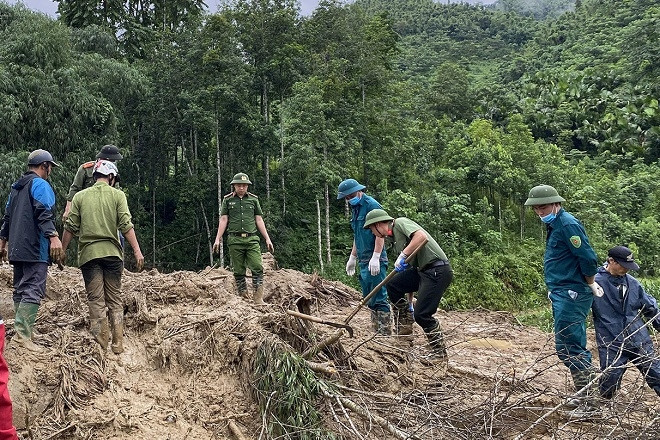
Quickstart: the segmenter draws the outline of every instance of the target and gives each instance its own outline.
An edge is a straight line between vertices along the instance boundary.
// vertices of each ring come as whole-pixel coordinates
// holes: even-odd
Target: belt
[[[231,233],[230,235],[234,236],[239,237],[245,238],[250,236],[254,236],[257,234],[255,233],[248,233],[242,232],[244,233]]]
[[[425,267],[421,269],[421,271],[425,271],[439,266],[449,265],[450,264],[448,260],[443,260],[439,259],[431,262],[424,266]]]

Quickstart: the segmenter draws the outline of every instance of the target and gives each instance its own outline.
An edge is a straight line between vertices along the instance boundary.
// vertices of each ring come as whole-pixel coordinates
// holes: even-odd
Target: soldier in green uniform
[[[251,269],[254,291],[254,304],[264,304],[263,297],[263,268],[261,255],[260,240],[257,234],[257,229],[264,238],[268,249],[272,254],[274,250],[263,219],[263,213],[257,196],[247,191],[251,182],[246,173],[238,173],[232,178],[233,191],[225,196],[222,203],[218,229],[213,248],[214,252],[218,254],[220,247],[220,240],[226,230],[228,234],[228,244],[230,257],[233,267],[234,275],[238,296],[247,297],[246,268]]]
[[[114,145],[109,144],[102,147],[98,154],[96,156],[96,160],[87,162],[81,165],[78,169],[70,188],[70,190],[66,198],[67,200],[64,212],[62,216],[63,221],[65,221],[69,215],[73,198],[77,192],[81,191],[94,185],[93,172],[94,165],[97,160],[108,160],[112,162],[115,162],[123,158],[118,148]],[[118,184],[114,187],[118,188]]]

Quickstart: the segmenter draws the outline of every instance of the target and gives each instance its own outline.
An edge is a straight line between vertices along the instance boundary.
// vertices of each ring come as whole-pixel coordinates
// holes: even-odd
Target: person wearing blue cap
[[[373,210],[383,208],[376,200],[363,192],[366,187],[354,179],[350,178],[339,183],[337,200],[344,199],[350,205],[352,213],[351,221],[354,237],[352,248],[346,267],[346,275],[353,276],[356,271],[356,266],[359,266],[358,278],[362,289],[362,294],[365,298],[386,276],[388,261],[386,252],[384,248],[384,239],[375,237],[370,231],[363,228],[367,213]],[[391,335],[391,313],[386,288],[383,286],[368,304],[371,314],[372,326],[375,332],[381,335]]]
[[[631,252],[626,246],[617,246],[609,250],[606,263],[597,270],[596,281],[604,290],[603,297],[594,297],[592,309],[602,375],[600,383],[601,398],[611,399],[620,387],[623,375],[626,371],[628,362],[632,362],[645,379],[648,385],[660,396],[660,362],[656,355],[648,327],[652,325],[656,331],[660,331],[660,313],[656,300],[646,292],[639,282],[627,272],[640,269]]]

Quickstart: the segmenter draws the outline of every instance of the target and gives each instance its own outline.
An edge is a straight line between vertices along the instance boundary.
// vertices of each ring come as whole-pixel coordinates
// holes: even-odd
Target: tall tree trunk
[[[270,126],[270,114],[268,88],[268,81],[264,76],[262,79],[262,115],[266,126]],[[270,179],[269,160],[270,160],[268,152],[266,152],[264,160],[265,181],[266,193],[266,197],[267,201],[270,201]]]
[[[152,267],[156,267],[156,225],[155,192],[155,181],[152,187],[152,256]]]
[[[320,204],[318,199],[316,200],[317,216],[317,227],[318,249],[318,258],[320,266],[320,273],[323,274],[324,272],[324,267],[322,251],[322,240],[321,219]]]
[[[326,239],[326,249],[327,253],[326,257],[329,265],[331,262],[331,250],[330,227],[330,205],[329,190],[329,186],[327,182],[325,184],[325,223],[326,229],[325,227]]]
[[[223,197],[222,192],[222,171],[221,152],[219,136],[219,122],[216,114],[215,134],[216,142],[216,156],[217,178],[217,190],[218,212],[218,220],[219,222],[222,201]],[[224,267],[224,255],[223,238],[220,236],[219,259],[221,267]]]
[[[283,169],[284,157],[284,131],[283,116],[281,116],[280,125],[280,172],[281,182],[282,204],[282,214],[284,218],[286,211],[286,197],[285,178]]]

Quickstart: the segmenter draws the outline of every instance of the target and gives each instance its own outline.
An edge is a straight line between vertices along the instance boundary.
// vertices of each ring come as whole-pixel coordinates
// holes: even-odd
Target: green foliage
[[[536,327],[547,333],[552,333],[554,328],[554,322],[551,308],[546,306],[546,307],[532,309],[516,314],[516,319],[521,323],[530,326]]]
[[[329,385],[321,382],[301,357],[286,349],[273,340],[265,339],[258,349],[253,363],[254,393],[261,411],[269,422],[267,428],[270,437],[305,440],[336,439],[335,435],[323,428],[322,418],[315,406],[323,395],[323,391],[329,389]]]
[[[467,256],[463,256],[452,258],[452,266],[454,270],[454,279],[442,300],[441,307],[449,309],[469,310],[478,307],[482,307],[492,310],[522,310],[540,305],[546,296],[545,286],[541,275],[542,269],[542,250],[537,246],[531,245],[517,249],[507,249],[503,247],[500,254],[487,254],[476,251]]]

